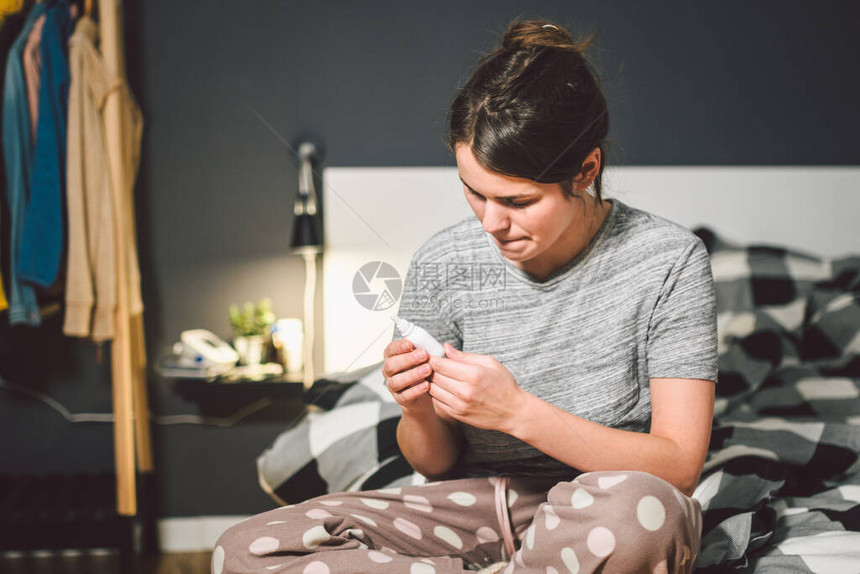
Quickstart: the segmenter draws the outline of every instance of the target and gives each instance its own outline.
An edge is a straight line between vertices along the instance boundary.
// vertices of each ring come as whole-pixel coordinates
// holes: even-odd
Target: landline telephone
[[[210,331],[204,329],[184,330],[179,338],[181,342],[174,345],[174,353],[179,356],[180,365],[188,367],[209,368],[221,373],[231,370],[239,360],[239,355],[232,347]]]

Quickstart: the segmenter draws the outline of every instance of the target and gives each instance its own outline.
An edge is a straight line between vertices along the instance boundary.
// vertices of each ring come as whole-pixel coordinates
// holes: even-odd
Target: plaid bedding
[[[697,563],[697,572],[816,573],[860,572],[860,295],[860,257],[830,260],[776,247],[733,245],[706,228],[698,230],[710,253],[717,292],[720,370],[710,450],[696,496],[703,506],[703,544]],[[259,482],[282,505],[329,492],[377,488],[422,482],[399,453],[394,434],[400,410],[385,391],[379,364],[346,381],[320,380],[310,389],[307,401],[322,407],[283,433],[258,459]]]
[[[860,572],[860,318],[860,257],[828,260],[785,249],[763,246],[739,246],[730,244],[705,228],[696,232],[705,242],[710,253],[717,293],[720,357],[715,421],[705,470],[695,495],[704,508],[703,544],[697,564],[700,572],[725,572],[730,565],[744,572]]]

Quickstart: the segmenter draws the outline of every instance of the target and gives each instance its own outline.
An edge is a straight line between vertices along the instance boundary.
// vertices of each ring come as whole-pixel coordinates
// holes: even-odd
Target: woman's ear
[[[585,159],[582,164],[581,171],[574,179],[574,190],[578,192],[585,192],[591,186],[598,174],[601,166],[602,156],[600,148],[594,148]]]

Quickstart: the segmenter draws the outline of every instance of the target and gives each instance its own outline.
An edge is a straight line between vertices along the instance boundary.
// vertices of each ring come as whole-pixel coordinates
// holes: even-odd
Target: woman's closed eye
[[[486,198],[471,188],[465,185],[464,184],[464,189],[466,193],[471,195],[477,198],[482,200]]]
[[[519,202],[512,200],[506,200],[508,201],[508,205],[516,209],[521,210],[525,209],[526,208],[532,204],[532,202],[531,201]]]
[[[524,209],[534,202],[530,200],[525,201],[521,200],[517,200],[508,198],[504,198],[503,201],[507,206],[520,210]],[[468,195],[469,194],[482,201],[486,199],[485,197],[474,190],[468,186],[464,186],[464,189]]]

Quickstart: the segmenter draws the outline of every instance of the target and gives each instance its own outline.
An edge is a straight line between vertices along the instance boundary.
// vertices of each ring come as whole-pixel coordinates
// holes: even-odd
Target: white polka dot
[[[662,560],[655,568],[654,567],[653,574],[669,574],[668,568],[666,560]]]
[[[479,544],[490,542],[495,542],[501,539],[500,538],[499,534],[493,529],[487,526],[479,528],[476,532],[476,537]]]
[[[422,496],[414,495],[406,495],[403,497],[404,505],[408,508],[419,511],[429,513],[433,511],[433,507],[430,503],[428,499]]]
[[[225,552],[222,546],[218,545],[213,551],[212,556],[212,574],[222,574],[225,557]]]
[[[360,501],[365,505],[372,508],[382,510],[389,508],[389,502],[383,500],[379,500],[367,498],[361,498]]]
[[[398,488],[386,488],[377,490],[377,492],[385,494],[398,495],[402,492],[402,488],[396,487]]]
[[[410,570],[410,574],[435,574],[436,570],[432,565],[426,563],[420,562],[416,562],[411,565]]]
[[[285,563],[280,563],[280,564],[268,566],[267,565],[266,570],[275,570],[280,569],[285,566]]]
[[[313,519],[322,519],[332,517],[332,514],[327,511],[323,509],[311,509],[305,513],[306,517]]]
[[[343,534],[348,537],[355,538],[364,538],[364,530],[357,528],[352,528],[344,530]]]
[[[303,570],[303,574],[330,574],[330,570],[328,566],[324,563],[320,561],[315,561],[308,564]]]
[[[393,522],[394,526],[400,531],[417,540],[422,539],[422,534],[420,528],[415,524],[402,518],[396,518]]]
[[[286,524],[286,523],[287,522],[278,520],[279,521],[272,521],[267,523],[266,525],[269,526],[273,525]]]
[[[517,492],[515,490],[509,489],[507,495],[507,503],[509,508],[512,507],[519,496]]]
[[[390,562],[394,559],[392,557],[381,552],[374,550],[368,551],[368,558],[374,562],[381,564]]]
[[[459,536],[451,529],[443,526],[436,526],[433,531],[435,536],[437,537],[458,549],[463,549],[463,542]]]
[[[255,555],[260,556],[277,550],[280,544],[278,539],[271,537],[261,537],[252,542],[249,547],[249,551]]]
[[[471,506],[475,504],[477,500],[475,496],[471,494],[466,492],[459,491],[450,494],[447,498],[453,502],[461,506]]]
[[[331,537],[322,525],[318,525],[313,527],[304,533],[302,538],[304,546],[309,549],[313,549],[317,547],[321,544],[328,541]]]
[[[665,521],[666,513],[663,504],[654,496],[649,495],[642,498],[637,505],[637,517],[641,525],[646,529],[650,531],[655,531],[661,528]]]
[[[372,519],[358,514],[351,514],[349,515],[367,524],[374,527],[377,527],[377,523]]]
[[[573,508],[578,509],[584,508],[590,506],[594,501],[592,495],[582,488],[577,488],[574,492],[571,498],[571,504]]]
[[[526,535],[526,545],[529,550],[532,550],[534,546],[535,534],[535,524],[531,524],[527,530]]]
[[[604,557],[613,552],[616,544],[615,538],[611,531],[604,527],[596,527],[589,532],[587,539],[587,547],[592,553],[599,557]]]
[[[598,486],[602,489],[608,489],[622,482],[628,478],[628,475],[621,474],[623,475],[603,476],[598,479]]]
[[[546,505],[544,509],[545,515],[545,525],[547,530],[551,531],[558,527],[561,521],[554,509],[550,506]]]
[[[561,557],[562,561],[570,574],[576,574],[579,572],[580,566],[578,559],[573,549],[569,547],[566,547],[561,550]]]
[[[421,562],[424,562],[428,564],[435,565],[435,562],[429,558],[423,558],[422,557]]]
[[[557,570],[551,566],[548,566],[546,569],[546,574],[559,574]]]
[[[326,506],[338,506],[343,504],[343,501],[337,500],[321,500],[320,503]]]

